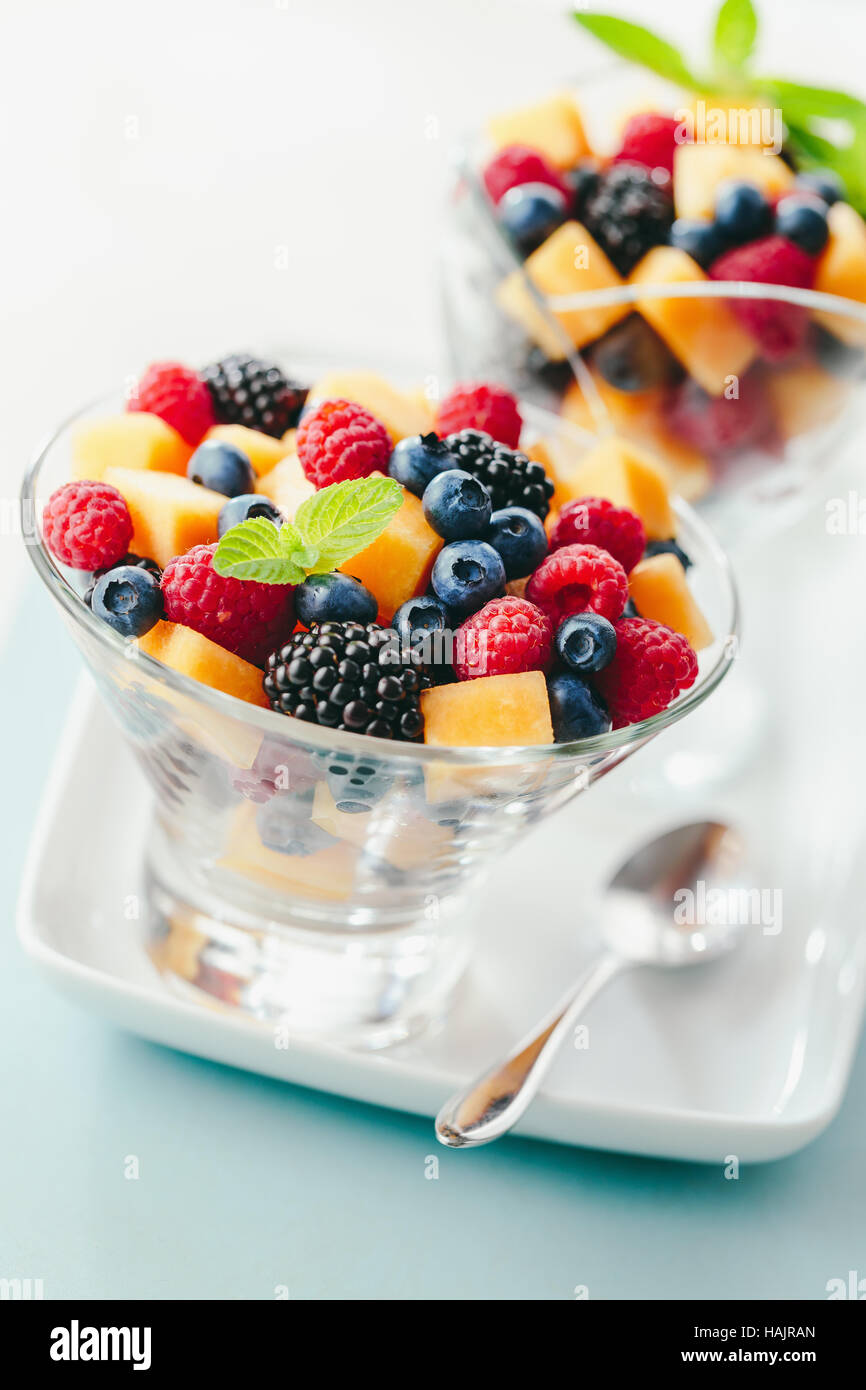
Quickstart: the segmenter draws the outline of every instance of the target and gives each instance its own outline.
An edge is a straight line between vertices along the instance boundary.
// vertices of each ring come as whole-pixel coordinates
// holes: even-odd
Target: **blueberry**
[[[754,184],[731,180],[721,183],[716,191],[715,210],[716,223],[721,234],[731,243],[743,243],[760,237],[769,231],[772,224],[772,211],[764,194]]]
[[[300,795],[278,794],[258,806],[256,812],[256,822],[260,840],[268,848],[284,853],[303,857],[336,843],[336,838],[311,819],[313,800],[311,792]]]
[[[686,571],[692,564],[690,558],[674,540],[656,540],[647,542],[644,553],[644,558],[650,558],[656,555],[669,553],[675,555]]]
[[[566,219],[567,212],[566,199],[558,189],[543,183],[528,183],[512,187],[504,194],[497,205],[497,212],[501,225],[522,255],[527,256],[544,242]]]
[[[444,604],[433,595],[422,595],[411,598],[402,604],[395,613],[392,624],[400,639],[401,644],[419,650],[426,664],[436,666],[448,661],[451,654],[446,648],[446,635],[452,627],[450,616]]]
[[[252,493],[244,493],[230,499],[221,509],[218,518],[218,536],[222,537],[227,531],[246,520],[261,517],[271,520],[276,526],[281,526],[285,519],[277,507],[264,495]]]
[[[825,247],[829,234],[827,219],[827,204],[812,194],[803,193],[786,196],[777,203],[775,227],[777,233],[790,241],[810,256],[815,256]]]
[[[497,510],[492,515],[485,539],[502,557],[507,579],[523,578],[534,571],[547,554],[548,542],[544,525],[536,514],[517,505]]]
[[[330,573],[311,575],[294,590],[295,613],[298,620],[304,627],[310,627],[313,623],[336,622],[356,622],[365,624],[376,620],[379,605],[373,594],[357,579],[337,571]]]
[[[624,607],[622,615],[623,618],[638,618],[641,616],[632,598],[628,598]]]
[[[828,206],[845,199],[846,195],[845,185],[841,178],[832,170],[823,169],[798,173],[795,179],[795,188],[816,195]]]
[[[680,218],[673,223],[669,236],[670,244],[675,247],[684,251],[704,269],[708,269],[711,263],[727,249],[729,243],[717,224],[708,220]]]
[[[650,325],[640,314],[632,314],[602,337],[592,349],[592,363],[601,376],[615,389],[628,392],[643,391],[670,384],[681,374],[681,370],[667,347]]]
[[[122,636],[129,638],[140,637],[154,627],[163,615],[163,598],[159,580],[148,570],[132,565],[120,565],[106,572],[96,583],[91,598],[92,611]]]
[[[232,498],[252,493],[255,482],[255,475],[248,456],[234,445],[222,440],[209,440],[199,445],[189,460],[186,475],[194,482]]]
[[[389,464],[389,474],[408,490],[420,497],[430,482],[438,473],[454,467],[454,459],[442,440],[434,433],[404,437],[394,448]]]
[[[578,676],[569,672],[561,672],[549,677],[547,684],[555,741],[560,742],[569,742],[602,734],[610,729],[611,722],[607,709],[592,689]]]
[[[571,616],[564,620],[557,631],[555,641],[556,649],[561,659],[573,670],[584,675],[601,670],[610,663],[615,653],[617,642],[615,629],[612,623],[601,615],[587,612]]]
[[[490,522],[492,511],[491,497],[487,489],[473,474],[456,468],[439,473],[431,481],[423,493],[422,505],[427,522],[438,535],[448,541],[474,539],[483,535]]]
[[[462,540],[446,545],[437,557],[432,570],[432,586],[435,594],[458,618],[465,618],[475,612],[491,599],[502,592],[505,582],[505,568],[499,553],[488,543],[476,540]]]

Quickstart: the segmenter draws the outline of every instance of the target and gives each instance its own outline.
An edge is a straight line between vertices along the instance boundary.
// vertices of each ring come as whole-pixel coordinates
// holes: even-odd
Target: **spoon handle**
[[[616,953],[605,953],[593,963],[551,1013],[499,1063],[449,1099],[439,1112],[435,1122],[436,1136],[443,1145],[455,1148],[479,1146],[502,1137],[518,1122],[537,1093],[562,1043],[584,1010],[607,983],[630,963]]]

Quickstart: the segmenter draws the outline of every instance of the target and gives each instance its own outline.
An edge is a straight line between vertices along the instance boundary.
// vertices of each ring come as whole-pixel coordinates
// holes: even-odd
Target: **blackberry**
[[[524,454],[496,441],[487,433],[473,429],[466,429],[446,437],[445,443],[455,462],[455,466],[474,475],[490,492],[493,512],[511,506],[521,506],[533,512],[542,519],[546,518],[555,486],[540,464],[531,460]]]
[[[132,566],[143,569],[154,576],[157,581],[161,580],[162,570],[155,560],[147,557],[142,557],[129,552],[114,565],[109,568],[113,569],[122,566]],[[108,570],[102,569],[94,572],[83,595],[85,603],[90,607],[94,590],[98,581]]]
[[[309,632],[298,632],[268,658],[263,688],[274,711],[324,726],[387,739],[418,742],[423,734],[424,724],[419,695],[431,685],[430,675],[418,652],[402,647],[392,633],[374,623],[328,622],[311,626]]]
[[[650,248],[666,242],[674,217],[673,205],[669,192],[653,180],[650,171],[642,165],[620,161],[599,175],[597,187],[584,201],[582,222],[607,255],[620,274],[627,275]]]
[[[308,389],[288,379],[279,366],[244,354],[235,354],[205,367],[201,374],[209,389],[218,423],[239,424],[278,438],[295,425],[306,400]]]

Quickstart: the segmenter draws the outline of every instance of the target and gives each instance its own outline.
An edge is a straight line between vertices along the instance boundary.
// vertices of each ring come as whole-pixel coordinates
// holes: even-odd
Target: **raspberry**
[[[519,673],[544,669],[549,665],[553,635],[552,625],[546,614],[532,603],[519,597],[507,596],[490,601],[461,625],[456,634],[454,668],[459,680],[471,680],[479,677]]]
[[[714,261],[709,270],[710,279],[755,282],[808,289],[814,284],[815,260],[787,239],[777,235],[771,235],[728,251]],[[748,299],[732,299],[730,306],[744,327],[759,343],[762,355],[767,361],[778,362],[801,350],[805,345],[809,324],[808,313],[804,307],[774,300]]]
[[[539,152],[527,146],[514,144],[505,147],[492,158],[484,169],[483,180],[488,194],[493,202],[497,203],[510,188],[527,183],[544,183],[558,189],[570,205],[572,197],[571,191],[565,181]]]
[[[55,558],[74,569],[92,571],[112,567],[127,553],[133,533],[133,524],[126,501],[117,489],[105,483],[90,481],[69,482],[56,490],[48,500],[43,513],[43,537],[46,545]]]
[[[368,411],[359,405],[340,399],[320,402],[301,420],[296,437],[298,455],[306,476],[318,489],[348,479],[363,478],[377,471],[387,473],[392,447],[391,439],[385,427]]]
[[[569,544],[555,551],[546,558],[530,578],[526,588],[526,597],[546,613],[555,627],[572,614],[589,610],[614,621],[622,614],[628,595],[628,579],[622,566],[609,552],[591,544]]]
[[[616,624],[617,648],[611,663],[593,677],[593,684],[607,703],[614,729],[638,722],[666,709],[680,692],[692,686],[698,673],[697,656],[685,638],[656,621],[639,618],[626,618]]]
[[[770,400],[760,374],[753,371],[743,376],[738,383],[737,397],[712,397],[690,378],[685,381],[669,405],[667,419],[672,431],[702,453],[715,456],[767,442],[771,436],[774,424]]]
[[[673,174],[674,153],[677,145],[676,134],[680,124],[674,117],[651,111],[633,115],[624,127],[620,151],[613,157],[616,162],[631,162],[643,165],[650,169],[663,167],[669,174]]]
[[[219,575],[213,568],[212,562],[216,544],[197,546],[170,561],[164,572],[162,582],[166,619],[189,627],[221,646],[255,665],[264,666],[268,653],[293,629],[293,589],[285,585],[271,584]]]
[[[565,502],[550,533],[550,551],[575,543],[589,544],[606,551],[614,557],[628,574],[642,557],[646,544],[646,533],[641,519],[629,509],[615,506],[610,500],[594,497],[586,497]]]
[[[436,414],[435,431],[442,437],[468,429],[474,429],[487,433],[496,441],[512,449],[518,447],[522,426],[522,422],[515,397],[505,389],[495,384],[480,383],[459,385],[440,403]]]
[[[202,379],[191,369],[177,362],[157,362],[148,367],[137,384],[135,395],[127,403],[128,411],[141,411],[157,415],[180,434],[188,444],[195,446],[215,423],[215,416],[210,392]]]

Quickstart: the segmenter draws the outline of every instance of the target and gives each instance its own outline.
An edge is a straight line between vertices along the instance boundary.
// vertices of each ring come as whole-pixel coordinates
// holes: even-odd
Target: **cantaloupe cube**
[[[321,781],[316,787],[311,815],[314,822],[337,839],[369,850],[395,867],[406,870],[422,864],[430,865],[437,857],[446,852],[453,839],[453,831],[449,828],[435,825],[403,802],[393,799],[366,812],[349,813],[339,810],[326,783]]]
[[[290,452],[291,444],[282,439],[275,438],[264,433],[238,424],[221,424],[211,428],[205,437],[209,440],[221,440],[233,444],[247,455],[256,474],[261,475],[270,471]]]
[[[582,445],[564,436],[548,436],[535,441],[526,451],[529,457],[543,466],[554,487],[547,523],[571,496],[569,485],[570,478],[596,436],[587,435],[587,443]]]
[[[495,298],[503,311],[520,323],[550,360],[563,360],[565,349],[557,323],[573,346],[579,348],[599,337],[631,311],[629,304],[559,308],[548,304],[548,317],[537,305],[525,283],[524,270],[542,297],[566,296],[613,288],[623,284],[623,280],[599,245],[578,221],[569,221],[552,233],[539,248],[528,257],[522,269],[515,270],[498,287]],[[550,316],[557,321],[551,325]]]
[[[108,468],[142,469],[184,475],[193,449],[176,431],[156,415],[136,411],[102,419],[83,421],[72,434],[72,473],[74,478],[102,481]]]
[[[793,186],[794,173],[778,155],[745,145],[716,143],[684,143],[675,146],[673,182],[676,214],[678,218],[712,219],[717,190],[720,183],[730,179],[754,183],[769,197],[775,197]]]
[[[721,395],[732,378],[743,374],[756,355],[757,345],[735,317],[725,300],[719,298],[638,296],[637,307],[685,368],[710,395]],[[659,246],[650,250],[632,271],[630,282],[635,285],[675,285],[706,282],[708,277],[692,258],[679,248]]]
[[[852,388],[851,383],[833,375],[814,365],[800,365],[767,372],[765,386],[771,400],[777,430],[783,439],[791,439],[827,424],[837,416]]]
[[[579,108],[569,93],[560,93],[533,105],[524,107],[491,119],[488,124],[488,133],[497,150],[511,144],[526,145],[540,152],[558,169],[568,169],[592,153],[587,140]]]
[[[390,521],[385,531],[370,545],[341,566],[342,571],[359,579],[377,598],[380,617],[390,621],[400,604],[426,588],[434,560],[444,544],[425,520],[420,499],[403,488],[403,504]]]
[[[817,263],[814,289],[822,293],[837,295],[861,303],[866,303],[866,223],[856,210],[847,203],[838,202],[830,207],[828,215],[830,234],[826,245]],[[855,319],[821,311],[814,315],[830,332],[851,346],[866,346],[866,325]]]
[[[257,480],[255,490],[270,498],[288,520],[292,520],[301,504],[316,492],[314,485],[306,478],[297,455],[289,454],[268,473]]]
[[[639,445],[615,435],[602,440],[587,453],[568,481],[569,497],[600,496],[635,512],[643,520],[648,539],[669,539],[676,533],[676,520],[669,501],[669,479],[663,463]]]
[[[509,675],[500,675],[435,687],[422,693],[421,704],[425,720],[425,743],[437,746],[503,746],[548,744],[554,741],[545,678],[540,671]]]
[[[357,403],[372,413],[387,429],[394,443],[405,437],[430,431],[433,426],[433,407],[421,393],[403,393],[375,373],[367,371],[330,372],[316,382],[309,393],[309,400],[314,403],[319,400],[341,398]]]
[[[138,640],[138,646],[149,656],[203,684],[262,708],[270,708],[262,687],[262,671],[190,628],[166,621],[162,621]]]
[[[217,523],[219,512],[227,500],[225,496],[173,474],[154,471],[112,467],[105,470],[104,481],[116,487],[126,499],[133,521],[134,531],[130,547],[134,553],[154,559],[164,568],[172,558],[199,544],[206,544],[217,540]]]
[[[259,837],[255,816],[255,807],[249,802],[238,807],[228,835],[224,852],[217,862],[217,866],[253,880],[267,888],[313,898],[340,901],[348,897],[353,885],[358,851],[346,842],[326,847],[306,856],[287,854],[264,845]]]
[[[641,616],[661,623],[684,636],[696,652],[712,644],[713,634],[689,588],[685,570],[675,555],[664,553],[640,561],[629,576],[629,592]]]

